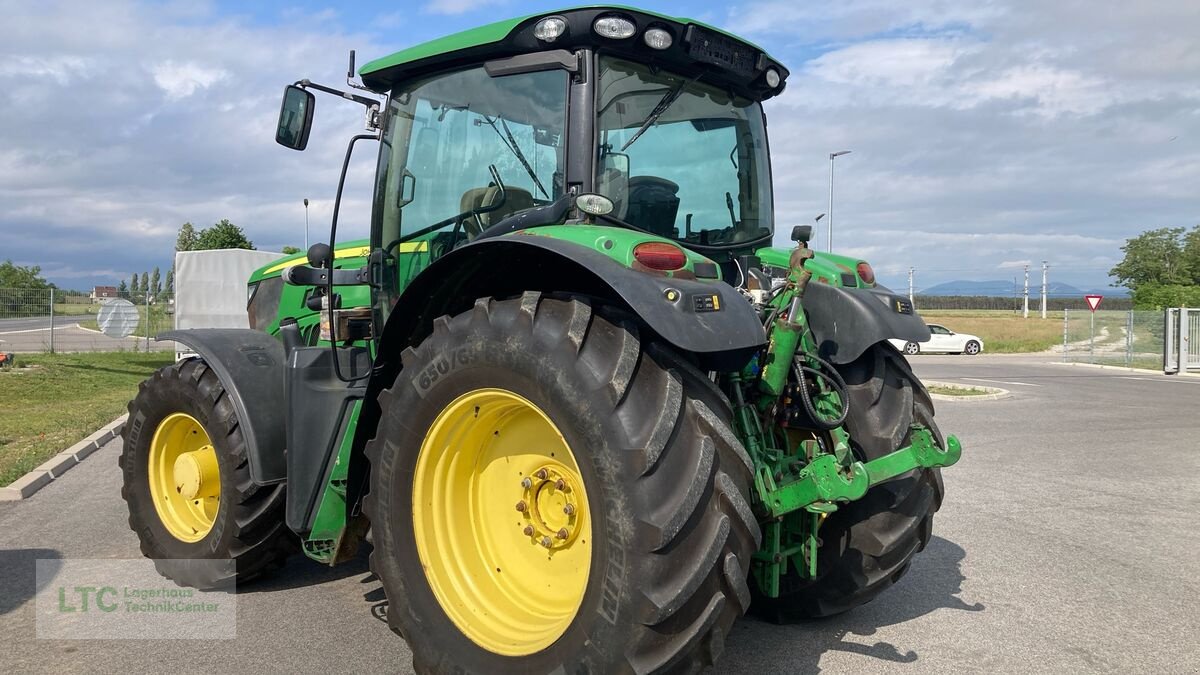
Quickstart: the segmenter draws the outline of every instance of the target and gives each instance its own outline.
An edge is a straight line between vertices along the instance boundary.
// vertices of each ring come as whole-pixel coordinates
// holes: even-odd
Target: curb
[[[978,385],[965,385],[958,383],[934,380],[921,380],[926,386],[930,385],[953,389],[968,390],[981,390],[990,392],[986,394],[967,396],[952,396],[930,392],[930,396],[935,400],[944,401],[987,401],[998,400],[1010,397],[1012,392],[1001,388]]]
[[[1055,365],[1073,367],[1084,367],[1104,369],[1119,370],[1134,373],[1156,375],[1168,378],[1181,376],[1188,378],[1195,378],[1200,377],[1200,373],[1179,372],[1172,374],[1166,374],[1161,370],[1140,368],[1112,365],[1075,362],[1049,361],[1048,365]]]
[[[76,465],[88,456],[113,439],[120,435],[128,416],[126,414],[119,417],[86,438],[59,453],[6,487],[0,488],[0,501],[16,501],[28,498]]]

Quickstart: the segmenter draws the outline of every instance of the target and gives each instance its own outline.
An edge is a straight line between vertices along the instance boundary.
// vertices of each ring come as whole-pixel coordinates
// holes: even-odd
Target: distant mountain
[[[939,296],[994,296],[1009,297],[1018,296],[1023,292],[1021,283],[1015,286],[1011,280],[975,281],[957,280],[938,284],[918,291],[918,295]],[[1055,298],[1070,297],[1080,297],[1090,294],[1096,294],[1114,297],[1129,297],[1128,289],[1111,287],[1100,289],[1083,290],[1070,284],[1059,282],[1049,282],[1047,290],[1048,295]],[[1030,288],[1030,297],[1040,296],[1041,290],[1040,283],[1035,284],[1031,279]]]

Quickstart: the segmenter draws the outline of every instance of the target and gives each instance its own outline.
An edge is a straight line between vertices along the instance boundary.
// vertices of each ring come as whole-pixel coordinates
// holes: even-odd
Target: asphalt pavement
[[[127,351],[145,347],[146,339],[131,336],[124,338],[112,338],[98,331],[80,327],[79,323],[84,317],[75,315],[53,317],[53,347],[56,352]],[[37,353],[49,351],[51,347],[51,316],[0,319],[0,351],[20,353]],[[174,349],[174,342],[156,343],[151,339],[149,349],[169,351]]]
[[[1200,378],[1174,378],[1146,373],[1048,364],[1043,357],[914,356],[914,368],[924,378],[1007,388],[1013,395],[1004,400],[938,402],[937,420],[944,432],[958,434],[965,446],[961,462],[944,473],[948,497],[934,524],[934,539],[896,586],[868,605],[831,619],[779,626],[747,618],[728,637],[718,673],[1199,672],[1200,667],[1200,539],[1195,533],[1200,497],[1195,478],[1200,468]],[[277,577],[239,589],[236,639],[209,642],[37,640],[32,603],[35,558],[131,558],[140,555],[119,494],[118,443],[114,441],[27,501],[0,504],[0,665],[8,672],[155,672],[174,666],[197,672],[411,672],[409,649],[382,623],[383,596],[363,559],[328,569],[296,556]]]

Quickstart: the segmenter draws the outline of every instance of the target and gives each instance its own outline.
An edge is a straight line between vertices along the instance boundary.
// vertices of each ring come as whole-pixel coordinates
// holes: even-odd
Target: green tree
[[[160,269],[156,265],[150,277],[150,287],[149,291],[152,297],[157,299],[160,295],[162,290],[161,287],[161,280]]]
[[[185,222],[181,227],[178,235],[175,250],[178,251],[188,251],[195,250],[198,242],[198,236],[193,225],[189,222]]]
[[[117,289],[118,297],[128,297],[129,290],[127,285],[125,281],[121,280],[119,284]]]
[[[131,297],[135,297],[140,293],[139,278],[138,273],[133,273],[129,287],[129,293]]]
[[[282,254],[290,255],[295,254],[300,252],[299,248],[291,246],[284,246],[281,250]]]
[[[1136,291],[1139,286],[1145,284],[1171,285],[1192,283],[1193,275],[1184,250],[1184,239],[1185,227],[1150,230],[1128,240],[1122,248],[1125,258],[1108,273],[1117,279],[1115,286],[1124,286]]]
[[[10,259],[0,263],[0,288],[12,288],[38,290],[50,288],[54,286],[40,276],[41,267],[37,266],[28,267],[15,265]]]
[[[1134,308],[1138,310],[1160,310],[1176,307],[1195,307],[1200,306],[1200,285],[1190,284],[1185,285],[1181,284],[1166,285],[1153,283],[1145,283],[1138,286],[1133,295]]]
[[[255,249],[254,245],[245,235],[241,228],[235,225],[226,219],[222,220],[210,227],[202,230],[199,235],[196,246],[193,250],[232,249]]]
[[[148,297],[150,293],[149,276],[147,272],[142,272],[140,280],[140,287],[142,295],[143,302],[147,296]]]
[[[1200,224],[1192,228],[1185,236],[1183,240],[1183,257],[1186,265],[1190,272],[1192,284],[1200,284]]]
[[[165,283],[165,291],[168,296],[174,294],[174,273],[173,268],[167,271]]]

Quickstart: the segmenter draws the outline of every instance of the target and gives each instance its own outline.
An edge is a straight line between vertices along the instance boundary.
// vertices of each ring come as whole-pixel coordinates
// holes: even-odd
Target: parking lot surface
[[[961,462],[944,473],[948,499],[934,522],[934,539],[896,586],[865,607],[831,619],[779,626],[747,617],[729,635],[718,672],[804,673],[811,672],[1198,672],[1200,663],[1200,538],[1194,534],[1200,499],[1195,477],[1200,469],[1200,378],[1174,378],[1146,373],[1048,364],[1043,357],[980,356],[914,356],[913,367],[923,378],[1007,388],[1013,395],[1003,400],[938,402],[937,421],[944,432],[958,434],[965,446]],[[277,577],[240,588],[236,639],[210,642],[41,640],[35,637],[33,603],[35,558],[128,558],[140,556],[119,495],[118,442],[112,442],[26,502],[0,503],[0,637],[3,670],[14,672],[156,672],[178,666],[197,672],[412,672],[408,648],[381,621],[385,599],[362,558],[339,568],[325,568],[296,556]]]

